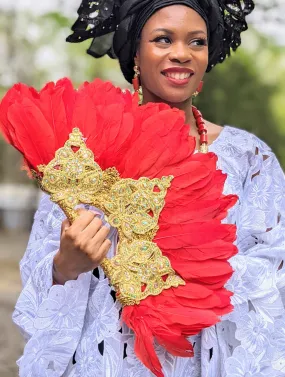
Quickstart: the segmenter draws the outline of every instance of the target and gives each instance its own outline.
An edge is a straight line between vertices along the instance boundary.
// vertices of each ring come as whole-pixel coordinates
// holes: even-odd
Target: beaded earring
[[[195,98],[196,97],[202,92],[204,82],[202,81],[201,80],[197,89],[193,94],[192,96]]]
[[[132,81],[134,89],[134,91],[138,94],[139,100],[139,104],[141,105],[143,101],[143,97],[142,88],[140,85],[140,78],[139,80],[140,73],[139,68],[136,64],[134,67],[134,73],[135,71],[134,77]]]

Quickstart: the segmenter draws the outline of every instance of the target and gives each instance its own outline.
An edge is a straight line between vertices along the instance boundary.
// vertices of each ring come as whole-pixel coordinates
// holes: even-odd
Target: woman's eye
[[[191,42],[191,44],[194,44],[196,46],[206,46],[207,44],[207,40],[203,38],[199,39],[196,39]]]
[[[163,36],[159,36],[161,37],[158,37],[154,39],[154,42],[163,43],[169,43],[171,42],[169,38],[170,37]]]
[[[200,38],[190,41],[190,45],[197,47],[204,46],[208,45],[207,44],[207,39],[203,38]],[[156,37],[152,42],[164,44],[168,44],[172,43],[171,39],[169,37],[165,36],[158,36],[160,37]]]

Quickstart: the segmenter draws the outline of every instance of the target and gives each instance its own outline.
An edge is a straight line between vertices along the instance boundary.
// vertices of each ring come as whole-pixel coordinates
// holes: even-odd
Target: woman
[[[280,376],[285,375],[285,315],[282,297],[285,280],[283,266],[283,257],[285,249],[284,226],[284,175],[271,149],[252,134],[227,126],[223,128],[207,121],[206,126],[210,151],[218,155],[218,168],[228,175],[223,192],[238,195],[239,201],[229,212],[227,222],[237,224],[237,244],[239,252],[231,261],[234,273],[227,288],[235,293],[233,297],[234,311],[215,326],[206,329],[191,339],[194,346],[194,358],[173,357],[161,348],[157,348],[165,377],[201,376],[205,377]],[[35,216],[35,220],[26,253],[21,262],[21,271],[24,288],[17,303],[13,318],[28,340],[23,357],[18,361],[21,377],[52,376],[77,376],[146,377],[152,375],[134,355],[134,339],[132,334],[120,321],[120,307],[99,265],[111,246],[109,255],[114,254],[114,244],[109,241],[113,236],[94,212],[81,209],[80,218],[70,225],[59,208],[45,195]],[[163,102],[183,110],[188,124],[195,125],[196,121],[191,108],[192,99],[205,73],[240,45],[240,32],[246,29],[245,17],[253,8],[253,2],[224,2],[216,0],[188,0],[182,1],[156,0],[110,1],[101,2],[83,2],[79,10],[79,18],[73,29],[75,34],[68,39],[72,42],[94,37],[90,51],[96,58],[107,53],[112,57],[118,57],[124,77],[130,82],[138,75],[142,88],[144,102]],[[197,139],[197,146],[206,142],[194,125],[189,132]]]

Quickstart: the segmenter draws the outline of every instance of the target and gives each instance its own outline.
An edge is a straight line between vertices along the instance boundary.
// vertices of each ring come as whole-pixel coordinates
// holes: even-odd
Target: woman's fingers
[[[110,228],[107,226],[102,226],[94,235],[91,241],[91,244],[95,245],[99,243],[101,246],[106,239],[110,231]]]
[[[68,219],[64,219],[66,220],[62,221],[61,228],[61,236],[65,231],[65,230],[69,228],[70,227],[70,223],[69,223]]]
[[[92,257],[93,261],[96,266],[97,267],[103,260],[107,256],[108,252],[109,251],[112,244],[110,240],[109,239],[105,239],[98,251],[97,253],[93,253]]]
[[[81,236],[87,239],[91,239],[96,236],[98,232],[99,232],[103,225],[103,224],[102,220],[97,217],[94,217],[93,219],[86,227],[81,233]]]
[[[57,267],[63,266],[61,268],[63,275],[67,277],[67,278],[77,276],[83,272],[90,271],[99,265],[106,256],[111,246],[111,241],[107,239],[110,229],[109,225],[103,227],[103,223],[100,218],[96,217],[97,213],[95,212],[84,210],[83,209],[78,211],[79,215],[75,220],[71,226],[67,219],[62,222],[62,233],[58,258],[59,263]]]
[[[77,234],[78,233],[83,231],[94,219],[97,215],[95,212],[81,209],[79,211],[78,209],[79,216],[76,218],[71,227],[73,232]]]
[[[110,248],[112,244],[112,242],[108,239],[106,239],[103,243],[100,249],[102,254],[102,257],[100,261],[101,262],[103,258],[105,258],[110,249]]]

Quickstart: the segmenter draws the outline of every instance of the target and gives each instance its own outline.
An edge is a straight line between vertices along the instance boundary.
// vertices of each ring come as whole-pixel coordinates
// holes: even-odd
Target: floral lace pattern
[[[218,165],[227,175],[224,192],[238,194],[239,202],[229,211],[227,222],[238,224],[237,245],[240,253],[230,260],[235,272],[228,284],[228,289],[235,291],[232,300],[234,311],[223,318],[219,324],[204,331],[191,339],[194,345],[195,356],[189,359],[173,357],[157,346],[165,377],[285,377],[285,312],[283,302],[285,298],[285,268],[283,264],[285,248],[285,182],[284,175],[272,151],[260,140],[247,132],[232,127],[226,126],[219,137],[209,148],[219,156]],[[116,302],[108,281],[99,267],[99,278],[89,273],[82,274],[76,281],[67,282],[64,286],[52,286],[52,265],[54,256],[59,246],[61,225],[64,215],[57,205],[51,203],[47,195],[43,195],[34,223],[27,250],[20,264],[22,280],[24,288],[18,300],[12,319],[20,328],[27,342],[23,355],[18,361],[20,377],[151,377],[152,375],[135,356],[133,334],[120,320],[120,304]],[[113,244],[108,256],[113,256],[116,245],[116,231],[110,235]]]

